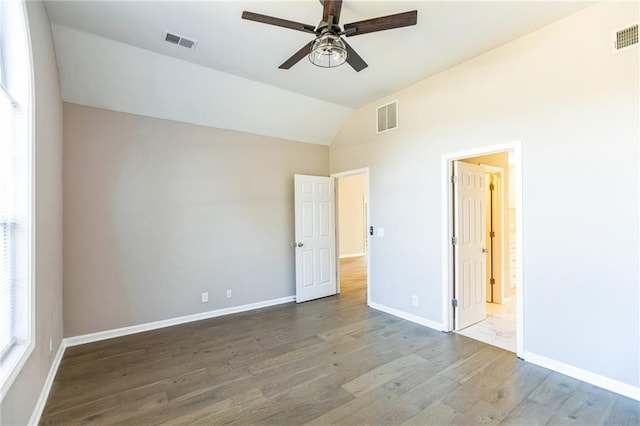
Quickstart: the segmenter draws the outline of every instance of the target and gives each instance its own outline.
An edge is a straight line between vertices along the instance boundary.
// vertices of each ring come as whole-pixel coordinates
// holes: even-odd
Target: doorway
[[[520,141],[506,144],[442,156],[443,187],[443,264],[443,306],[443,331],[452,331],[516,353],[520,357],[524,351],[523,339],[522,260],[521,156]]]
[[[343,295],[353,300],[365,301],[369,305],[369,237],[368,233],[369,215],[369,168],[365,168],[340,173],[332,174],[335,179],[336,189],[336,246],[338,273],[338,292]]]

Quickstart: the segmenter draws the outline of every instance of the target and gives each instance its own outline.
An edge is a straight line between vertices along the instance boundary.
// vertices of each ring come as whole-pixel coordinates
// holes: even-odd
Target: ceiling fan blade
[[[343,40],[347,51],[347,62],[357,73],[368,66],[367,64],[355,51],[347,42]]]
[[[407,12],[381,17],[361,21],[347,24],[344,25],[345,36],[352,36],[402,27],[414,25],[417,23],[417,10]],[[356,29],[354,31],[350,29]]]
[[[315,33],[315,27],[311,25],[296,22],[274,17],[268,16],[246,11],[243,11],[242,15],[242,19],[244,19],[267,24],[301,31],[309,33]]]
[[[305,45],[298,51],[278,67],[281,69],[289,69],[303,58],[309,55],[312,45],[315,40],[313,40]]]
[[[339,22],[342,4],[342,0],[321,0],[323,7],[323,15],[322,22],[329,22],[329,16],[333,16],[333,24],[338,26]]]

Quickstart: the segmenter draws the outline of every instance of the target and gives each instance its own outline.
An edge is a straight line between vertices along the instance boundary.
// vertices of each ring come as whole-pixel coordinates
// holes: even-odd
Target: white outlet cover
[[[202,303],[204,303],[208,302],[208,292],[203,292],[201,296]]]

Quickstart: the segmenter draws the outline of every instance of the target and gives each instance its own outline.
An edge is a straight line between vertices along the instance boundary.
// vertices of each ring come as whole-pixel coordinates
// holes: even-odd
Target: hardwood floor
[[[348,297],[352,297],[356,300],[366,303],[366,286],[367,270],[366,257],[364,256],[340,259],[340,291],[342,296]]]
[[[337,424],[426,425],[461,424],[640,424],[640,403],[568,377],[518,360],[514,354],[454,333],[444,334],[366,307],[363,281],[353,278],[343,279],[340,295],[298,305],[294,303],[147,332],[70,348],[65,352],[40,424],[108,424],[131,425],[233,424],[316,425]],[[353,266],[352,275],[357,275],[358,262],[345,262]]]

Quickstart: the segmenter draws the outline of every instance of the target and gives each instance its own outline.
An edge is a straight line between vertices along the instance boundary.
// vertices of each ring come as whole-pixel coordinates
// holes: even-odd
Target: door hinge
[[[454,174],[451,178],[451,182],[454,184],[458,183],[458,177],[455,175]]]
[[[495,278],[490,278],[490,285],[495,285]]]
[[[456,237],[452,237],[451,242],[451,244],[455,246],[456,245],[458,244],[458,238]]]
[[[452,298],[452,307],[456,308],[457,306],[458,308],[458,299],[454,298],[453,300]]]
[[[495,238],[495,231],[491,231],[490,234],[490,238]]]
[[[494,191],[495,189],[495,185],[492,183],[491,182],[489,189],[491,190],[489,191]]]

